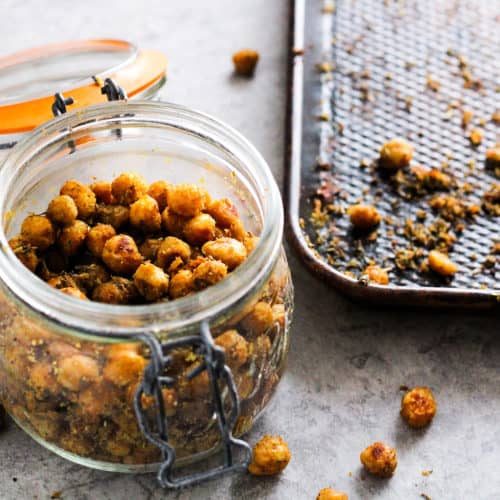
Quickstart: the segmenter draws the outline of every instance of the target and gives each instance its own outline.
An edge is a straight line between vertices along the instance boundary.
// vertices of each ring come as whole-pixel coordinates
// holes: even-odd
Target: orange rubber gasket
[[[130,63],[120,67],[106,77],[112,78],[119,86],[123,88],[129,98],[140,93],[166,76],[167,58],[163,53],[153,50],[141,49]],[[26,132],[31,130],[53,118],[51,106],[54,101],[54,94],[39,98],[0,106],[0,134],[10,134]],[[65,97],[73,97],[74,103],[68,106],[68,111],[107,101],[107,97],[101,94],[101,84],[95,81],[78,87],[64,91]],[[53,52],[75,47],[74,41],[61,44],[56,44],[29,50],[0,59],[0,69],[20,61]],[[131,46],[128,42],[117,40],[91,40],[79,43],[79,47],[105,44],[119,49]],[[54,89],[54,93],[62,90]]]

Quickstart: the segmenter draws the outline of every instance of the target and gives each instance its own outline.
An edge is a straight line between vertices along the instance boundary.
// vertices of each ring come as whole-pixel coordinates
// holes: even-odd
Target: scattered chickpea
[[[194,285],[193,274],[190,270],[186,269],[182,269],[175,274],[170,281],[169,292],[171,299],[179,298],[185,296],[194,291]]]
[[[332,488],[323,488],[318,494],[316,498],[316,500],[348,500],[348,495],[342,492],[337,491]]]
[[[464,109],[462,113],[462,128],[467,128],[471,121],[473,117],[473,112],[469,109]]]
[[[357,204],[351,206],[348,210],[348,214],[350,218],[351,223],[355,228],[359,230],[364,231],[371,229],[378,225],[381,219],[380,215],[376,208],[372,205]]]
[[[114,195],[113,197],[111,183],[103,181],[99,181],[90,185],[90,188],[94,193],[96,197],[96,201],[99,203],[108,204],[114,204],[115,202]]]
[[[380,167],[392,170],[396,170],[405,166],[408,166],[413,156],[413,146],[403,138],[395,138],[385,143],[380,150]]]
[[[374,475],[381,477],[388,477],[392,476],[397,466],[397,458],[395,449],[381,442],[375,442],[368,447],[361,453],[360,458],[361,462],[367,471]]]
[[[160,213],[167,207],[168,201],[168,193],[169,185],[166,181],[160,180],[152,183],[149,187],[147,193],[150,196],[157,202]]]
[[[226,237],[223,237],[216,240],[205,243],[202,248],[202,251],[204,255],[210,256],[217,260],[219,260],[226,264],[230,271],[240,265],[247,257],[247,252],[245,246],[239,241],[235,239]]]
[[[202,213],[188,220],[184,226],[183,230],[185,238],[191,245],[200,246],[209,240],[213,240],[215,236],[216,224],[215,220],[210,215],[205,213]]]
[[[141,295],[148,301],[158,301],[168,293],[169,283],[169,277],[162,269],[149,262],[140,265],[137,269],[133,277],[135,286]]]
[[[492,148],[491,148],[486,151],[486,159],[488,162],[495,163],[500,163],[500,146],[496,146]]]
[[[113,226],[106,224],[99,223],[91,228],[88,233],[87,237],[86,242],[87,247],[92,254],[97,257],[101,257],[105,244],[110,238],[116,235],[116,232]]]
[[[288,445],[281,436],[275,436],[265,435],[255,446],[253,450],[253,459],[248,468],[249,472],[254,475],[274,475],[278,474],[284,470],[290,461],[291,455]]]
[[[426,387],[416,387],[406,392],[402,399],[401,406],[401,415],[411,427],[418,428],[423,427],[429,424],[435,416],[437,408],[436,402],[430,389]]]
[[[470,131],[469,138],[470,141],[473,146],[477,146],[481,144],[483,137],[483,132],[479,129],[475,128]]]
[[[177,237],[167,236],[161,243],[158,248],[157,255],[157,263],[161,268],[166,269],[169,265],[176,257],[180,257],[185,263],[191,255],[191,247],[185,242]]]
[[[51,222],[47,217],[39,215],[31,215],[25,218],[21,227],[21,235],[25,242],[34,247],[40,250],[45,250],[55,242],[55,231]]]
[[[122,205],[130,205],[136,201],[147,192],[147,186],[145,181],[142,176],[136,173],[123,173],[114,179],[111,185],[112,193],[117,202]]]
[[[443,276],[452,276],[459,270],[455,263],[445,254],[437,250],[432,250],[429,254],[428,259],[428,263],[430,268],[435,272]]]
[[[89,231],[89,226],[84,222],[80,220],[75,220],[73,223],[63,228],[60,233],[58,239],[58,245],[64,255],[70,257],[76,255],[84,245]]]
[[[215,260],[206,260],[196,267],[193,272],[193,281],[196,289],[200,290],[208,287],[214,285],[226,277],[227,273],[227,266],[222,262]]]
[[[78,209],[74,201],[70,196],[64,195],[59,195],[51,200],[48,206],[46,214],[49,219],[54,223],[66,226],[71,224],[78,217]]]
[[[155,233],[159,231],[161,227],[161,217],[158,205],[155,199],[148,195],[145,195],[140,197],[137,201],[130,205],[130,212],[129,214],[130,224],[137,229],[147,232]]]
[[[65,183],[60,190],[60,194],[70,196],[74,201],[78,210],[78,216],[83,219],[88,219],[95,213],[96,207],[96,197],[93,191],[87,186],[75,180],[70,180]]]
[[[61,292],[73,297],[84,300],[88,300],[87,296],[80,290],[78,288],[72,287],[65,287],[59,289]]]
[[[168,205],[170,210],[175,213],[187,217],[194,217],[204,210],[210,198],[206,190],[193,184],[177,184],[169,187],[168,194]]]
[[[234,53],[232,57],[236,74],[244,76],[252,76],[254,72],[258,62],[259,58],[259,54],[257,51],[250,49],[243,49],[235,53]]]
[[[139,266],[143,262],[143,258],[138,250],[134,239],[127,235],[119,234],[106,241],[102,254],[102,259],[106,265],[110,268],[112,272],[119,274],[132,274]]]
[[[386,285],[389,284],[389,277],[387,271],[379,266],[375,265],[370,265],[363,271],[368,277],[369,281],[382,285]]]

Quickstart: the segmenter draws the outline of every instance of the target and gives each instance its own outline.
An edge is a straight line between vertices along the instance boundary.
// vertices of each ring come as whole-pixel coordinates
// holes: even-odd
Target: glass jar
[[[234,130],[209,117],[172,104],[122,101],[96,105],[60,116],[26,136],[11,151],[0,170],[0,400],[19,426],[47,448],[77,463],[104,470],[133,472],[157,469],[162,458],[159,449],[144,437],[137,422],[133,398],[137,398],[148,422],[155,422],[157,407],[152,397],[136,392],[150,363],[151,349],[138,339],[148,335],[163,343],[199,336],[201,325],[208,324],[216,344],[223,348],[242,405],[233,431],[237,437],[248,431],[271,397],[283,372],[288,350],[293,291],[289,270],[282,247],[283,215],[280,193],[268,166],[253,146]],[[42,213],[59,188],[68,178],[91,184],[95,179],[110,180],[123,171],[137,171],[149,182],[160,179],[175,183],[186,182],[202,185],[214,197],[228,197],[236,204],[247,229],[260,238],[245,262],[222,281],[206,290],[174,301],[144,306],[119,306],[75,299],[50,287],[21,264],[7,243],[18,231],[26,213]],[[206,370],[199,369],[193,379],[187,376],[204,361],[196,347],[183,346],[171,350],[163,374],[172,378],[170,385],[161,390],[168,429],[168,441],[180,463],[195,460],[214,450],[221,441]],[[230,394],[228,384],[220,383],[223,407],[229,412]]]

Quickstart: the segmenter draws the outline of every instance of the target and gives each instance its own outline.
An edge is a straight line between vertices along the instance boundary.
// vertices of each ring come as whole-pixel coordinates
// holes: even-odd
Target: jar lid
[[[111,78],[115,84],[121,88],[129,98],[150,95],[164,85],[167,61],[164,54],[153,50],[140,49],[127,41],[111,39],[98,39],[51,44],[31,49],[0,58],[0,134],[14,134],[29,131],[53,118],[54,114],[52,110],[55,94],[60,93],[66,98],[71,98],[72,103],[68,103],[68,111],[93,104],[107,101],[107,96],[100,92],[106,78]]]

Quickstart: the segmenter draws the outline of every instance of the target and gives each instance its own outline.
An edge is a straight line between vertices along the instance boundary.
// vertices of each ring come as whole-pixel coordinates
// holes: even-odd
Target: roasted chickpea
[[[113,226],[117,230],[118,230],[129,222],[129,208],[121,205],[107,205],[101,204],[97,206],[96,217],[98,221],[104,224]]]
[[[157,202],[149,195],[142,196],[130,206],[130,215],[129,213],[130,222],[132,226],[145,232],[154,233],[159,231],[161,227],[161,217]]]
[[[55,242],[55,231],[51,222],[47,217],[39,215],[29,215],[23,222],[21,228],[21,235],[25,242],[41,251],[45,250]]]
[[[348,500],[348,495],[342,492],[337,491],[332,488],[323,488],[318,494],[316,498],[316,500]]]
[[[180,239],[175,237],[169,236],[162,241],[158,249],[157,256],[157,263],[161,268],[166,269],[175,257],[180,257],[185,263],[191,255],[191,248],[187,243]]]
[[[203,262],[194,269],[193,273],[194,287],[200,290],[208,287],[214,285],[226,277],[227,273],[227,266],[222,262],[214,260],[208,260]]]
[[[168,193],[169,185],[166,181],[160,180],[152,183],[149,187],[147,194],[151,197],[157,202],[159,210],[162,212],[167,206],[168,200]]]
[[[435,416],[437,408],[436,402],[430,389],[426,387],[416,387],[406,392],[402,399],[401,406],[401,415],[411,427],[418,428],[423,427],[429,424]]]
[[[70,287],[66,287],[64,288],[60,288],[61,292],[76,298],[84,300],[88,300],[87,296],[80,290],[78,288]]]
[[[354,228],[362,231],[366,231],[373,228],[379,224],[381,217],[376,208],[372,205],[355,204],[351,206],[348,210],[350,221]]]
[[[216,200],[210,202],[206,208],[206,212],[212,216],[215,220],[218,226],[224,229],[228,228],[239,219],[238,209],[229,199],[225,198]]]
[[[70,196],[74,201],[78,210],[78,217],[84,220],[90,218],[96,212],[96,197],[93,191],[87,186],[75,180],[71,180],[66,182],[60,190],[60,194]]]
[[[188,220],[184,226],[183,230],[185,238],[191,245],[200,246],[206,242],[215,238],[216,222],[209,214],[202,213]]]
[[[237,219],[229,228],[228,231],[228,235],[244,243],[244,241],[247,237],[247,233],[245,229],[244,225],[241,219]]]
[[[100,264],[93,263],[86,265],[76,265],[74,271],[72,274],[73,279],[79,288],[91,292],[96,287],[110,280],[110,276],[106,268]]]
[[[252,336],[257,336],[264,333],[273,325],[274,321],[273,308],[267,303],[260,300],[253,308],[248,315],[247,314],[241,323],[244,329],[248,332],[252,334]]]
[[[469,135],[469,139],[472,145],[476,146],[480,145],[483,139],[483,131],[479,129],[475,128],[470,131]]]
[[[109,358],[107,364],[104,366],[103,373],[104,378],[118,386],[128,386],[126,385],[137,383],[142,375],[147,362],[145,358],[138,354],[132,351],[128,351],[124,350],[118,354]]]
[[[84,385],[89,382],[96,381],[99,377],[99,367],[96,361],[91,357],[80,354],[77,354],[69,357],[60,359],[57,368],[57,381],[65,388],[72,391],[78,391],[82,385]]]
[[[136,201],[147,192],[147,186],[145,181],[142,176],[136,173],[123,173],[113,180],[112,185],[112,194],[119,204],[124,205],[130,205]]]
[[[114,304],[130,304],[136,302],[139,295],[134,283],[130,280],[120,277],[114,277],[109,281],[98,285],[94,290],[92,296],[92,300],[105,303]]]
[[[278,474],[284,470],[290,461],[291,455],[288,445],[281,436],[275,436],[265,435],[255,446],[253,450],[253,458],[252,462],[248,468],[249,472],[254,475],[274,475]]]
[[[98,203],[109,204],[114,204],[116,200],[114,198],[112,194],[112,190],[111,183],[103,181],[99,181],[90,185],[90,189],[95,193],[96,199]]]
[[[77,254],[85,243],[89,230],[89,226],[84,222],[80,220],[75,220],[72,224],[63,228],[60,233],[58,239],[58,245],[62,252],[66,256],[73,256]]]
[[[500,163],[500,146],[496,146],[492,148],[491,148],[486,151],[486,158],[487,162],[495,163]]]
[[[458,268],[454,262],[445,254],[437,250],[433,250],[429,253],[428,260],[428,264],[431,269],[438,274],[442,276],[453,276],[458,270]]]
[[[137,269],[134,275],[134,284],[141,295],[148,301],[158,301],[168,293],[169,283],[169,277],[162,269],[148,262],[140,265]]]
[[[367,471],[374,475],[381,477],[388,477],[392,476],[397,466],[397,458],[395,449],[381,442],[375,442],[368,447],[361,453],[360,458],[361,462]]]
[[[102,259],[111,271],[118,274],[132,274],[139,266],[143,262],[143,258],[138,250],[134,239],[127,235],[119,234],[106,241],[102,254]]]
[[[178,184],[176,185],[171,185],[168,190],[168,206],[170,210],[177,214],[187,217],[193,217],[200,213],[203,209],[204,210],[209,199],[209,196],[206,190],[193,184]]]
[[[180,269],[175,275],[171,277],[170,281],[169,290],[170,297],[173,299],[179,298],[187,295],[195,290],[194,283],[193,274],[190,270],[184,269]]]
[[[52,199],[48,207],[46,214],[49,219],[54,223],[62,225],[70,225],[78,217],[78,209],[73,199],[67,195],[59,195]]]
[[[448,174],[436,169],[432,169],[425,173],[423,177],[423,181],[426,187],[430,190],[445,190],[450,189],[453,184],[453,180]]]
[[[184,227],[187,222],[190,218],[179,215],[175,213],[167,207],[162,213],[162,223],[167,232],[171,235],[178,237],[182,237],[184,232]]]
[[[40,363],[33,364],[29,372],[28,384],[35,390],[36,395],[40,400],[47,396],[47,394],[56,394],[62,389],[57,382],[54,373],[54,368],[51,364],[39,362]]]
[[[205,243],[202,248],[202,251],[204,255],[210,256],[217,260],[219,260],[226,264],[230,271],[240,265],[247,257],[247,252],[245,246],[239,241],[232,238],[225,237]]]
[[[385,143],[380,150],[380,159],[379,163],[381,167],[390,170],[396,170],[409,164],[413,155],[413,149],[412,145],[402,138],[395,138]]]
[[[247,362],[249,354],[249,349],[247,341],[235,330],[227,330],[215,339],[215,344],[224,349],[226,362],[231,369],[237,369]]]
[[[162,242],[162,238],[148,238],[140,245],[139,250],[145,261],[146,260],[155,261],[157,257],[158,250]]]
[[[26,241],[23,237],[19,236],[9,239],[9,245],[18,259],[20,260],[22,264],[26,266],[30,271],[35,272],[39,262],[39,260],[35,250],[31,244]]]
[[[243,243],[247,251],[247,255],[249,255],[254,249],[258,243],[259,242],[259,238],[255,236],[251,235],[248,235],[244,238]]]
[[[90,229],[87,238],[86,242],[88,250],[96,257],[101,257],[105,244],[110,238],[116,235],[116,232],[113,226],[107,224],[103,224],[99,223]]]
[[[257,51],[250,49],[243,49],[233,54],[233,57],[232,57],[236,73],[243,76],[252,76],[254,72],[258,62],[259,58],[259,54]]]
[[[64,273],[60,275],[52,278],[47,281],[47,284],[52,287],[59,289],[68,288],[77,288],[77,284],[71,275]]]
[[[382,285],[387,285],[389,282],[389,277],[387,271],[379,266],[375,265],[368,265],[364,271],[364,272],[368,277],[369,281],[375,283]]]

